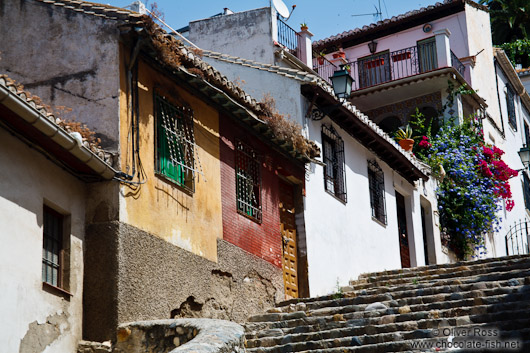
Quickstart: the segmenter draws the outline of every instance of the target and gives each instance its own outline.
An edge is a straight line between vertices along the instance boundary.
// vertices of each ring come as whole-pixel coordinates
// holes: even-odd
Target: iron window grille
[[[56,287],[62,288],[64,282],[63,278],[64,262],[63,235],[63,215],[62,215],[48,207],[44,206],[43,213],[43,239],[42,262],[42,281]]]
[[[188,191],[194,192],[195,182],[195,177],[197,173],[202,174],[202,170],[197,152],[197,146],[194,139],[193,118],[193,112],[190,108],[174,106],[161,96],[155,95],[155,110],[157,129],[157,171]]]
[[[368,160],[368,174],[370,197],[370,201],[372,212],[372,216],[384,224],[387,224],[387,220],[385,202],[384,174],[382,170],[378,164],[375,160]]]
[[[523,177],[523,182],[524,200],[526,209],[530,210],[530,180],[526,172],[524,172],[522,173]]]
[[[344,142],[332,126],[328,127],[322,124],[322,138],[324,171],[324,185],[326,191],[344,202],[347,202],[345,175]]]
[[[253,149],[242,142],[238,141],[236,151],[236,183],[237,209],[239,213],[259,222],[262,220],[261,193],[261,170],[258,156]]]
[[[509,124],[511,125],[513,129],[517,131],[516,113],[515,108],[515,94],[513,89],[509,83],[506,87],[506,100],[508,115]]]

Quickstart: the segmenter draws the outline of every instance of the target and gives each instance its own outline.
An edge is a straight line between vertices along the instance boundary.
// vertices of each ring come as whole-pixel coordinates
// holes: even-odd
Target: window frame
[[[507,83],[506,86],[506,103],[508,119],[509,125],[515,130],[513,131],[517,131],[517,122],[515,98],[516,97],[515,92],[511,84]]]
[[[384,177],[384,173],[378,163],[374,160],[368,160],[367,163],[370,200],[370,204],[371,208],[372,218],[387,226],[386,198],[385,193]]]
[[[525,205],[526,210],[530,210],[530,179],[527,174],[528,173],[524,171],[521,173],[523,177],[522,185],[523,189],[523,194]]]
[[[260,158],[255,149],[239,140],[236,140],[234,168],[235,172],[236,202],[236,208],[238,213],[258,223],[262,223],[262,200],[261,196],[262,182],[262,178]],[[243,198],[244,193],[243,189],[251,190],[252,194],[248,192],[251,197]],[[249,189],[250,183],[253,185]]]
[[[359,89],[371,87],[388,82],[392,80],[392,70],[390,53],[389,49],[384,51],[378,52],[358,59]]]
[[[42,282],[53,287],[61,289],[65,289],[68,282],[65,277],[66,261],[66,250],[64,245],[66,236],[65,227],[65,215],[61,214],[50,207],[43,205],[43,219],[42,232],[43,236],[42,247],[42,271],[41,276]],[[53,271],[55,267],[57,274],[54,282]],[[54,253],[51,260],[49,254]],[[48,274],[48,270],[51,270],[51,275]],[[52,244],[50,250],[50,242]],[[56,259],[52,258],[56,255]]]
[[[156,141],[155,149],[156,173],[160,176],[188,192],[195,193],[195,162],[197,157],[195,147],[193,110],[185,105],[177,105],[172,103],[162,95],[154,93],[154,102]],[[168,131],[175,136],[180,136],[184,142],[177,142],[174,140],[169,144],[167,137]],[[176,159],[176,163],[172,161]]]
[[[328,126],[322,124],[321,138],[322,136],[322,157],[324,165],[323,169],[324,175],[324,185],[325,191],[332,195],[344,203],[347,203],[347,195],[346,182],[345,165],[344,142],[332,125]]]

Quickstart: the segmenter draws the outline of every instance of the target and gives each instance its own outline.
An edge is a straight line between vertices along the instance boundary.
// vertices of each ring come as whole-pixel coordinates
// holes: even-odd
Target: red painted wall
[[[279,212],[279,178],[277,174],[279,167],[303,181],[305,172],[302,165],[296,165],[296,162],[289,161],[280,154],[262,142],[254,135],[244,128],[235,123],[230,117],[220,116],[220,148],[222,207],[223,239],[263,259],[276,266],[281,268],[281,242]],[[238,213],[236,201],[235,150],[237,140],[241,141],[254,149],[261,158],[261,192],[262,222],[258,223]]]

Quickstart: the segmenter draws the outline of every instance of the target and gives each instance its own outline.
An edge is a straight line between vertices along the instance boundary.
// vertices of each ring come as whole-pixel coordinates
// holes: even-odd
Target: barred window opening
[[[508,115],[509,123],[512,127],[513,129],[517,131],[516,113],[515,108],[515,94],[513,89],[510,85],[506,85],[506,99]]]
[[[192,192],[194,191],[196,173],[202,174],[202,170],[196,149],[198,149],[194,139],[193,122],[193,112],[190,108],[173,106],[162,97],[157,95],[155,96],[157,129],[157,168],[158,172],[174,181],[180,186]]]
[[[527,210],[530,210],[530,180],[526,172],[524,172],[522,173],[523,177],[523,186],[524,198],[525,206]]]
[[[325,190],[344,202],[347,202],[347,197],[345,179],[344,142],[331,125],[330,128],[322,124],[322,138],[324,171],[324,182]]]
[[[376,161],[372,160],[368,160],[368,173],[370,196],[370,201],[372,212],[372,216],[384,224],[388,224],[387,223],[385,200],[384,173]]]
[[[42,281],[56,287],[63,288],[63,278],[62,274],[64,265],[63,234],[63,216],[55,211],[48,207],[44,206],[43,215],[43,239],[42,262]]]
[[[261,169],[257,154],[253,149],[238,140],[236,152],[236,182],[237,208],[238,212],[246,216],[259,222],[262,220],[261,197]]]

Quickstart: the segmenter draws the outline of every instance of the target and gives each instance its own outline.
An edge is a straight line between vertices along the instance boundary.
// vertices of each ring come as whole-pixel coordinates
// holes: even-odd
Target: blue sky
[[[310,31],[314,34],[313,40],[317,40],[374,22],[375,17],[371,15],[363,16],[351,16],[358,14],[370,14],[375,12],[376,7],[380,1],[382,10],[383,18],[391,17],[415,9],[435,4],[437,0],[307,0],[283,0],[290,10],[292,5],[297,5],[292,17],[288,20],[288,24],[298,31],[301,22],[307,23]],[[164,13],[166,22],[175,29],[184,27],[191,21],[208,17],[221,12],[226,7],[236,12],[269,6],[270,0],[185,0],[156,0],[158,7]],[[100,2],[115,6],[123,7],[129,4],[134,0],[99,0]],[[154,0],[148,0],[148,5],[154,2]]]

